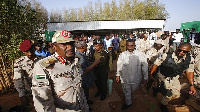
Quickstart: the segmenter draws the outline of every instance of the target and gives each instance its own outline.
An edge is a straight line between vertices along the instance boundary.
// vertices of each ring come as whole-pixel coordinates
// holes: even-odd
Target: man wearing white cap
[[[89,110],[83,89],[81,87],[82,80],[81,75],[79,72],[78,60],[75,56],[74,40],[71,37],[71,33],[65,30],[61,31],[57,31],[54,35],[52,39],[53,47],[56,51],[54,55],[45,58],[39,61],[34,67],[33,72],[32,89],[34,104],[35,108],[37,112],[72,112],[77,111],[88,112]]]

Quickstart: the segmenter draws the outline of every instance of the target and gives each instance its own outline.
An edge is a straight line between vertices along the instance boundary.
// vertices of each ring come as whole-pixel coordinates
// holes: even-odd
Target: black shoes
[[[93,104],[93,101],[89,100],[86,102],[89,104]]]
[[[121,108],[121,110],[125,110],[129,108],[132,104],[128,105],[124,104]]]
[[[165,105],[161,104],[160,108],[162,112],[169,112],[167,106],[168,105]]]
[[[157,97],[158,89],[159,88],[153,88],[155,87],[152,88],[153,92],[153,97]]]
[[[92,111],[93,110],[90,106],[89,109],[89,111]]]
[[[97,97],[101,95],[102,94],[98,91],[95,95],[95,97]]]
[[[102,101],[106,99],[106,95],[102,95],[100,98],[101,102]]]

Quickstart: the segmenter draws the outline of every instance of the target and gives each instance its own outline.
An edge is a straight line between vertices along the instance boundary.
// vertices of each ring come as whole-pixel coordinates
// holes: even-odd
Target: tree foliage
[[[19,44],[22,40],[27,39],[36,39],[36,35],[38,34],[40,29],[44,29],[46,27],[46,23],[48,19],[48,14],[45,8],[42,7],[41,4],[34,1],[28,2],[30,1],[22,0],[1,0],[0,3],[0,25],[1,23],[0,30],[0,60],[0,75],[1,79],[3,78],[5,82],[0,81],[0,85],[5,85],[4,90],[6,91],[8,87],[12,81],[12,73],[13,63],[14,59],[15,59],[22,55],[19,51]]]
[[[114,0],[113,0],[110,2],[112,3],[108,2],[103,3],[103,7],[101,1],[102,0],[98,0],[96,3],[88,2],[87,6],[84,7],[82,12],[80,13],[81,10],[76,12],[76,11],[71,15],[74,15],[75,12],[78,16],[73,16],[70,15],[71,19],[70,20],[71,22],[72,20],[77,21],[87,21],[106,20],[136,20],[140,19],[140,20],[159,19],[165,19],[169,18],[169,14],[166,10],[165,5],[160,3],[159,0],[123,0],[117,1],[120,3],[118,3]],[[63,20],[66,22],[67,21],[69,21],[65,16],[64,16]],[[82,14],[83,18],[80,18]],[[53,21],[56,22],[61,22],[59,21]],[[65,13],[63,14],[66,15]]]

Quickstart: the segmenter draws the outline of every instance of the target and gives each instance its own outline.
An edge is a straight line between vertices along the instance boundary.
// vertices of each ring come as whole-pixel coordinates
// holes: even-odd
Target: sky
[[[175,30],[180,28],[181,24],[182,23],[196,21],[200,21],[200,13],[199,15],[200,9],[200,0],[160,0],[160,4],[161,3],[166,5],[166,11],[170,14],[169,16],[170,18],[166,20],[164,29],[162,30],[165,31],[175,31]],[[95,3],[99,0],[36,0],[38,1],[46,8],[48,12],[51,12],[53,10],[57,10],[62,11],[62,9],[75,8],[82,8],[85,6],[87,6],[88,2],[93,1],[91,2]],[[112,0],[101,0],[102,4],[106,2],[110,2],[110,4]],[[114,1],[118,2],[121,0],[116,0]]]

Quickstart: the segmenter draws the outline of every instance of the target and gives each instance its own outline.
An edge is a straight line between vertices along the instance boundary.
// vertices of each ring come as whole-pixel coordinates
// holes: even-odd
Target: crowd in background
[[[58,40],[52,39],[54,42],[45,42],[41,41],[36,42],[32,45],[34,50],[34,55],[44,58],[42,61],[44,61],[46,58],[49,63],[51,59],[54,60],[54,57],[57,56],[55,60],[59,60],[62,64],[68,62],[68,66],[73,64],[71,59],[66,58],[65,53],[62,57],[62,52],[59,51],[62,50],[62,46],[67,46],[69,42],[72,50],[75,49],[75,56],[79,61],[81,78],[81,86],[83,90],[85,95],[85,99],[83,97],[83,103],[86,99],[88,105],[94,104],[89,98],[89,89],[94,86],[93,83],[95,83],[97,90],[95,97],[100,96],[101,101],[105,100],[107,96],[107,92],[108,78],[109,71],[113,71],[113,60],[117,60],[117,69],[116,78],[117,82],[121,81],[123,89],[125,96],[125,103],[121,109],[124,110],[130,107],[132,103],[131,98],[131,92],[135,91],[137,88],[141,87],[146,94],[151,87],[151,85],[154,92],[153,96],[156,96],[158,90],[162,90],[158,88],[159,84],[154,84],[151,82],[155,82],[155,78],[158,71],[155,74],[156,69],[154,69],[156,63],[158,65],[162,64],[163,60],[160,61],[166,53],[166,59],[169,59],[167,54],[171,53],[171,54],[175,53],[175,57],[183,53],[183,57],[188,53],[190,53],[191,57],[198,61],[196,56],[199,54],[199,51],[194,51],[199,48],[199,33],[191,33],[190,38],[186,40],[178,28],[174,33],[165,32],[161,35],[158,36],[156,32],[131,32],[128,34],[108,34],[104,35],[94,34],[89,36],[84,34],[80,35],[73,39],[70,37],[65,37],[71,40],[67,40],[60,44]],[[161,109],[166,110],[166,106],[170,97],[161,100],[162,105]],[[197,82],[189,81],[190,86],[194,86],[194,83],[198,83],[195,87],[198,85],[200,80],[197,78]],[[66,36],[64,35],[55,34],[56,36],[52,38],[63,38],[62,39]],[[193,88],[189,88],[192,90],[191,95],[194,95],[197,91]],[[38,108],[40,103],[38,98],[35,98]],[[44,67],[54,69],[50,66],[57,66],[56,64],[54,65],[49,65]],[[77,110],[78,106],[72,106],[69,108]],[[26,53],[27,49],[21,48],[20,50]],[[195,67],[194,66],[190,72],[194,72]],[[49,74],[47,69],[43,74]],[[132,78],[132,73],[138,74]],[[89,107],[88,110],[92,112],[92,108]],[[184,70],[180,69],[180,71],[185,72],[186,68]],[[41,93],[35,92],[36,96]],[[190,65],[188,64],[189,68],[195,65]],[[38,70],[34,68],[36,74]],[[195,73],[196,76],[199,76],[200,74]],[[76,94],[81,94],[81,90]],[[42,107],[46,108],[47,104],[46,106],[42,105]],[[41,87],[42,86],[34,85],[37,87]],[[21,97],[25,94],[20,94],[22,95],[18,97]],[[48,76],[44,75],[45,79]],[[40,78],[38,76],[35,80]],[[87,110],[85,107],[82,109]],[[63,51],[69,53],[69,51]],[[22,103],[25,99],[22,99]],[[48,107],[47,109],[53,109]],[[16,70],[15,72],[20,72]],[[34,89],[39,91],[39,89]],[[199,94],[199,89],[197,93]],[[165,65],[161,65],[166,67]],[[175,80],[169,79],[173,81]],[[34,83],[38,83],[37,81]]]

